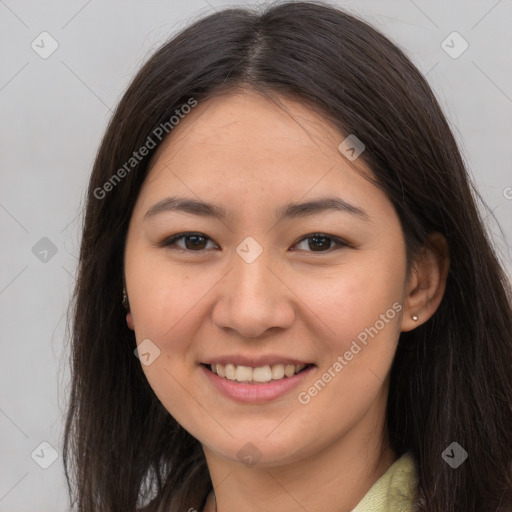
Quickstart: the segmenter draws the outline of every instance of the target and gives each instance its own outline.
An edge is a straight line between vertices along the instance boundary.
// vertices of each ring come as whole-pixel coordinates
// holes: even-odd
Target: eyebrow
[[[281,207],[276,209],[275,214],[277,220],[306,217],[331,211],[335,211],[353,214],[367,221],[371,221],[369,215],[361,208],[337,197],[326,197],[302,203],[289,203]],[[227,211],[219,205],[188,198],[168,197],[158,202],[149,209],[144,216],[144,221],[158,214],[165,212],[178,212],[190,214],[203,217],[211,217],[216,219],[223,220],[228,217]]]

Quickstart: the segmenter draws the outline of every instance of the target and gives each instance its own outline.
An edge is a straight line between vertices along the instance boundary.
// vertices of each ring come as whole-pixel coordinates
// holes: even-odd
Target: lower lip
[[[284,395],[299,385],[310,373],[314,368],[313,364],[294,376],[259,384],[249,384],[241,383],[216,375],[205,366],[200,365],[203,372],[216,389],[227,397],[242,403],[264,403],[278,398]]]

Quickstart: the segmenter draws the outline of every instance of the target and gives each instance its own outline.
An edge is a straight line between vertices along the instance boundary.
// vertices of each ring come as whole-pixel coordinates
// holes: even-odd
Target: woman
[[[300,2],[277,5],[260,14],[238,9],[224,10],[194,23],[160,48],[141,69],[122,98],[101,144],[90,180],[73,315],[72,389],[65,433],[64,463],[72,497],[79,511],[253,511],[257,510],[479,512],[512,510],[512,321],[509,285],[485,233],[462,158],[441,109],[424,78],[400,50],[368,24],[337,9],[317,3]]]

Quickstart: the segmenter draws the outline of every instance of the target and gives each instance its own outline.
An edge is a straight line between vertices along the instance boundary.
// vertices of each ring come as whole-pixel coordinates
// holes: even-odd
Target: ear
[[[126,282],[125,277],[123,271],[123,305],[128,311],[127,315],[126,316],[126,321],[129,328],[133,331],[134,331],[134,327],[133,316],[131,312],[130,307],[129,301],[127,295],[126,286]]]
[[[422,249],[413,263],[408,281],[406,285],[401,331],[410,331],[428,320],[436,311],[443,297],[450,263],[448,246],[445,237],[436,232],[429,235],[427,244]],[[415,322],[411,317],[415,315],[419,317]]]
[[[126,316],[126,321],[129,328],[133,331],[134,331],[134,327],[133,316],[131,312],[132,311],[129,311]]]

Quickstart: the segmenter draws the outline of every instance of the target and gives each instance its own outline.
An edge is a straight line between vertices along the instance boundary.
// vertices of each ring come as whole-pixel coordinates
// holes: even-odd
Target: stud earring
[[[411,319],[414,321],[418,321],[419,319],[419,317],[415,314],[411,316]]]
[[[122,305],[126,308],[124,309],[129,309],[128,297],[127,296],[126,290],[127,289],[123,288],[123,294]]]

